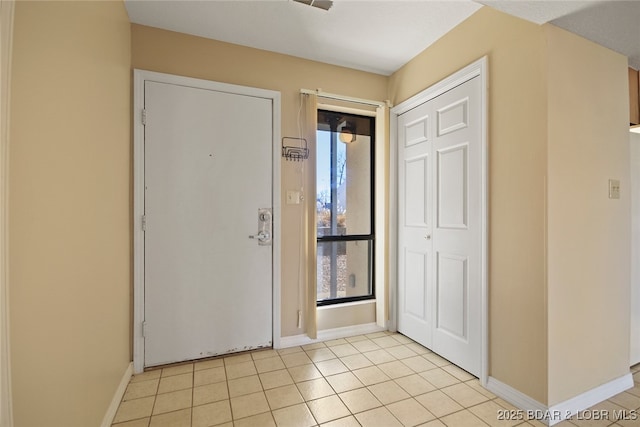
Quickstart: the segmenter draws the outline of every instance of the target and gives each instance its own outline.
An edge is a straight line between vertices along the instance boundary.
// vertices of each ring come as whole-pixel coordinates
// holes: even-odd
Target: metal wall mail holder
[[[282,155],[286,160],[293,161],[300,161],[308,159],[309,156],[309,152],[306,139],[302,138],[286,137],[282,137]],[[296,145],[286,145],[285,142],[289,141],[289,144],[294,144],[293,141],[297,141]]]

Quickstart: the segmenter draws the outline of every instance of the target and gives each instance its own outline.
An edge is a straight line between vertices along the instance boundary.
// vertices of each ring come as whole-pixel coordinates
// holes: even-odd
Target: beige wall
[[[630,230],[630,201],[627,58],[551,25],[545,25],[548,54],[548,253],[549,404],[556,404],[628,373],[629,364]],[[608,181],[611,177],[621,181],[621,200],[608,200]]]
[[[16,4],[13,58],[10,149],[10,325],[14,417],[16,427],[99,426],[130,360],[130,291],[131,287],[130,234],[130,25],[122,2],[20,2]]]
[[[543,403],[547,400],[547,358],[545,274],[545,185],[546,161],[546,95],[544,41],[541,27],[484,7],[392,75],[389,84],[389,97],[396,105],[486,54],[489,61],[489,211],[489,267],[490,375]]]
[[[383,76],[306,60],[226,43],[138,25],[132,25],[132,66],[136,68],[279,91],[282,97],[282,136],[298,136],[297,117],[300,99],[299,90],[303,88],[311,89],[322,88],[323,91],[368,99],[381,100],[386,98],[387,77]],[[298,265],[300,241],[299,221],[303,211],[303,205],[286,205],[283,199],[282,204],[283,243],[282,250],[282,337],[304,333],[304,328],[297,328],[298,293]],[[287,190],[297,190],[300,186],[299,163],[282,161],[282,194],[284,199]],[[370,318],[357,315],[356,319],[364,323],[375,322],[375,317]],[[315,196],[307,194],[305,201],[315,203]]]
[[[354,325],[369,323],[374,322],[376,309],[375,302],[359,302],[341,305],[318,307],[317,312],[317,322],[318,330],[323,330],[346,327]]]

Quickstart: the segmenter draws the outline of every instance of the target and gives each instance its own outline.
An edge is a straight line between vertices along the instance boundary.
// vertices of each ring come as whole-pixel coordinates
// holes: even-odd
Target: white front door
[[[145,80],[144,95],[146,122],[144,130],[144,363],[146,367],[200,358],[272,345],[272,247],[267,236],[264,243],[250,237],[260,230],[271,231],[272,186],[273,104],[271,99]]]
[[[398,117],[399,189],[399,241],[398,330],[478,377],[481,370],[481,332],[482,236],[481,214],[482,202],[482,177],[480,77],[474,78],[403,114]]]

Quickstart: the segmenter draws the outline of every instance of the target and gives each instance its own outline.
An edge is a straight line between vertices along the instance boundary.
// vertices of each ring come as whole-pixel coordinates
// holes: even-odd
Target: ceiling
[[[640,69],[640,0],[569,1],[555,0],[444,0],[334,0],[333,7],[327,11],[289,0],[124,0],[131,22],[194,35],[385,75],[391,74],[464,20],[485,5],[538,24],[549,22],[628,56],[630,66]]]

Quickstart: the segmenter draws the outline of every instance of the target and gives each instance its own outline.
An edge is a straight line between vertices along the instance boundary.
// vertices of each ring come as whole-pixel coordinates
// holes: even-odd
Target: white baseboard
[[[122,377],[119,385],[108,408],[106,413],[101,424],[101,427],[110,427],[112,424],[116,414],[117,410],[122,399],[126,391],[127,386],[133,374],[133,361],[128,366],[124,373]]]
[[[318,339],[312,339],[303,334],[285,337],[281,337],[280,342],[280,348],[285,348],[304,345],[335,339],[343,338],[351,336],[366,334],[383,331],[387,329],[379,327],[376,323],[363,324],[318,331]]]
[[[586,392],[558,404],[554,405],[549,408],[550,413],[561,415],[560,419],[556,420],[556,416],[552,419],[549,425],[553,425],[563,420],[575,415],[579,412],[587,409],[596,404],[606,400],[628,389],[633,387],[634,383],[632,374],[628,373],[616,379],[592,389]]]
[[[525,419],[536,419],[544,424],[552,426],[613,396],[633,387],[633,378],[631,373],[628,374],[604,384],[558,404],[548,407],[523,393],[504,383],[492,377],[488,378],[486,388],[497,396],[512,404],[521,410],[531,412],[526,414]]]
[[[486,388],[497,396],[503,399],[518,408],[525,411],[546,411],[547,407],[543,404],[516,389],[492,377],[488,377],[487,381]]]

